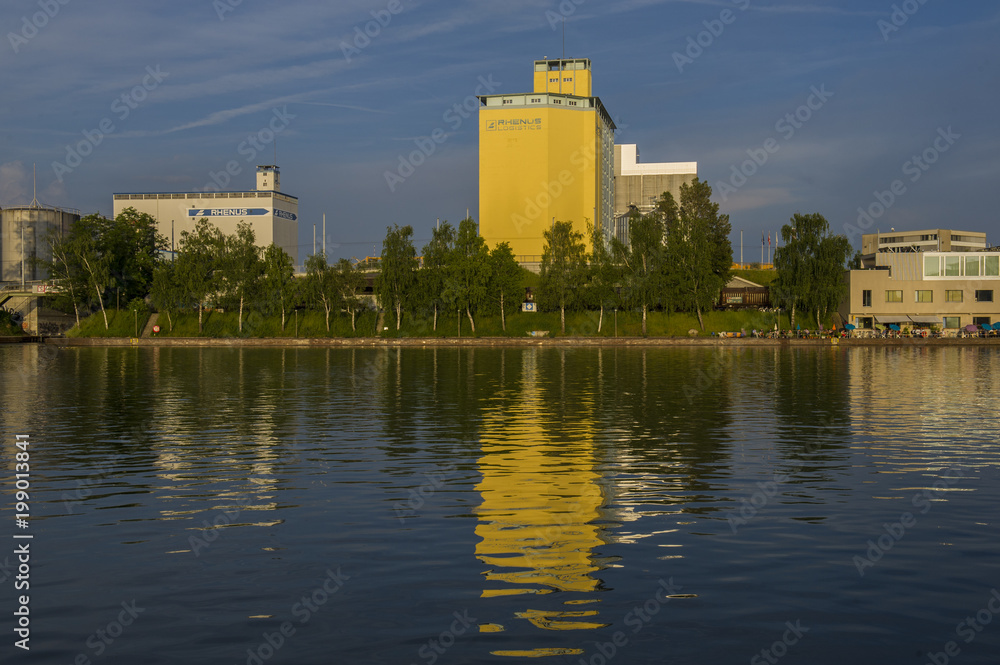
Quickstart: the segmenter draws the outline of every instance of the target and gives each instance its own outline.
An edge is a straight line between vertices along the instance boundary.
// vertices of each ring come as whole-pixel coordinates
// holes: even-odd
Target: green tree
[[[159,264],[154,271],[150,295],[151,301],[159,312],[166,314],[168,322],[168,331],[172,333],[174,326],[174,315],[182,308],[188,304],[187,297],[175,262],[166,261]]]
[[[412,240],[414,231],[411,226],[400,227],[396,225],[388,227],[381,254],[380,271],[375,281],[375,291],[380,303],[394,311],[396,330],[400,330],[403,312],[413,296],[418,262]]]
[[[362,302],[357,293],[365,286],[365,275],[359,270],[346,258],[341,258],[333,268],[335,275],[335,286],[337,291],[339,303],[350,315],[351,319],[352,331],[356,331],[356,315],[362,306]]]
[[[831,234],[828,221],[819,213],[807,214],[794,214],[789,223],[782,227],[783,245],[775,250],[774,262],[778,275],[772,286],[772,294],[779,303],[790,310],[791,326],[795,327],[795,316],[798,309],[815,313],[817,328],[822,317],[831,309],[835,309],[847,294],[847,287],[842,276],[853,249],[845,236]]]
[[[504,241],[498,244],[489,254],[489,281],[487,291],[488,297],[498,308],[501,316],[502,330],[506,333],[506,314],[516,312],[523,299],[524,293],[522,285],[522,270],[514,257],[513,252],[508,242]]]
[[[486,299],[487,288],[489,277],[489,251],[483,239],[479,234],[476,222],[470,217],[460,221],[448,272],[447,283],[444,293],[444,299],[449,302],[453,302],[458,310],[464,310],[470,322],[473,334],[475,334],[475,325],[474,314]]]
[[[326,256],[320,252],[307,257],[305,265],[307,276],[307,282],[306,291],[310,300],[323,308],[325,315],[326,331],[330,332],[330,312],[336,306],[337,290],[335,271],[327,263]]]
[[[255,234],[249,222],[238,222],[236,233],[225,237],[223,244],[220,265],[221,283],[225,296],[232,302],[238,303],[238,332],[243,333],[243,314],[246,302],[253,297],[262,280],[264,266],[261,256],[261,251],[256,244]]]
[[[719,215],[719,205],[711,200],[712,190],[708,183],[695,178],[693,182],[680,185],[680,204],[676,206],[670,193],[664,193],[657,211],[663,216],[667,231],[666,275],[670,293],[681,310],[696,313],[702,331],[704,331],[703,310],[710,309],[719,296],[720,291],[730,279],[732,263],[732,250],[729,238],[731,227],[728,215]]]
[[[423,294],[433,308],[433,330],[437,331],[437,323],[440,308],[448,304],[444,299],[447,276],[454,250],[454,245],[457,233],[455,228],[445,221],[433,230],[432,240],[422,249],[423,261],[423,266],[420,271],[421,289]]]
[[[46,270],[51,280],[57,281],[61,288],[63,294],[56,297],[57,306],[68,304],[72,305],[77,327],[80,323],[79,306],[87,302],[86,294],[88,286],[73,246],[73,239],[71,235],[64,236],[60,230],[50,229],[47,239],[51,249],[51,261],[40,261]]]
[[[285,330],[287,311],[294,306],[296,288],[294,277],[294,269],[291,257],[280,247],[272,243],[265,249],[263,259],[263,277],[261,285],[263,292],[262,302],[268,311],[280,310],[281,330]]]
[[[113,291],[117,300],[127,302],[147,295],[151,286],[153,272],[159,260],[158,252],[166,247],[165,240],[156,231],[155,221],[150,215],[137,213],[129,207],[115,219],[110,220],[96,214],[84,217],[74,222],[65,236],[58,234],[50,235],[49,242],[53,251],[51,260],[38,262],[46,268],[52,278],[60,280],[68,292],[78,320],[80,306],[90,309],[100,307],[107,327],[105,303]]]
[[[137,212],[133,207],[127,207],[113,220],[106,220],[101,241],[102,249],[108,256],[108,266],[110,275],[119,291],[120,302],[128,302],[138,298],[143,298],[150,293],[155,268],[161,260],[160,252],[165,251],[168,247],[166,239],[158,233],[156,220],[150,214]]]
[[[583,234],[574,230],[572,222],[566,221],[556,221],[550,228],[543,231],[544,244],[541,265],[540,297],[545,308],[554,307],[560,310],[560,332],[565,335],[565,312],[567,308],[576,305],[586,273],[586,248],[583,241]]]
[[[660,214],[641,215],[636,211],[630,214],[628,238],[628,244],[612,239],[612,253],[614,258],[621,266],[623,280],[628,289],[628,297],[630,302],[642,310],[642,334],[647,335],[648,310],[654,305],[663,285],[663,263],[665,254],[663,225]]]
[[[180,251],[176,259],[176,274],[181,288],[186,300],[197,303],[199,333],[203,333],[203,312],[207,298],[218,291],[218,271],[225,242],[223,234],[205,218],[199,219],[193,232],[182,231],[179,246]]]
[[[598,325],[598,333],[602,331],[604,313],[606,308],[619,306],[619,301],[617,287],[621,279],[620,267],[611,251],[610,244],[601,228],[588,221],[587,227],[592,249],[589,258],[589,301],[600,309],[600,315]]]
[[[104,302],[106,292],[113,283],[111,272],[112,257],[101,247],[101,239],[108,220],[96,214],[79,219],[71,229],[72,240],[70,246],[75,256],[75,263],[80,266],[82,274],[91,292],[95,295],[103,316],[106,329],[110,328]]]

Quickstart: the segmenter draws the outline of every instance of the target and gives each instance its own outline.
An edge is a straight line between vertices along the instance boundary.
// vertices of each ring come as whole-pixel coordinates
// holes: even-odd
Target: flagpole
[[[743,267],[743,230],[741,230],[740,254],[740,264],[741,270]]]

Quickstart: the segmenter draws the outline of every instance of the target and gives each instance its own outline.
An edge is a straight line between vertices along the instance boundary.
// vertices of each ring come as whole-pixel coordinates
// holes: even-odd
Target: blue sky
[[[449,110],[476,92],[482,78],[496,83],[498,93],[530,90],[533,59],[561,56],[563,15],[567,56],[592,59],[595,90],[618,123],[617,142],[638,144],[643,162],[696,161],[733,226],[734,256],[739,259],[739,230],[744,231],[746,261],[760,259],[760,234],[777,230],[796,212],[824,214],[836,231],[854,233],[861,207],[874,213],[869,229],[958,228],[985,232],[998,244],[996,191],[1000,177],[1000,79],[1000,4],[985,1],[757,0],[352,0],[269,3],[253,0],[146,1],[1,0],[0,15],[5,34],[0,55],[0,206],[30,202],[32,163],[37,163],[39,198],[43,203],[111,214],[113,192],[204,189],[233,160],[241,166],[228,189],[252,189],[255,165],[274,161],[275,141],[263,141],[274,127],[283,190],[300,198],[300,257],[312,251],[312,225],[326,212],[329,255],[362,257],[377,250],[388,224],[411,224],[421,245],[438,217],[457,222],[467,211],[478,217],[478,141],[475,117],[457,122]],[[447,138],[411,176],[391,190],[384,175],[415,148],[414,140],[441,129]],[[83,141],[93,146],[78,162],[66,152]],[[367,28],[374,38],[356,39]]]

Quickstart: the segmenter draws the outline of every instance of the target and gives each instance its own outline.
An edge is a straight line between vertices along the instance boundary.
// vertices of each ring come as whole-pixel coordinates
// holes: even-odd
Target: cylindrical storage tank
[[[80,211],[40,206],[13,206],[0,209],[0,282],[40,281],[48,279],[48,273],[43,266],[36,264],[36,260],[51,261],[50,235],[63,237],[69,233],[71,225],[80,218]]]

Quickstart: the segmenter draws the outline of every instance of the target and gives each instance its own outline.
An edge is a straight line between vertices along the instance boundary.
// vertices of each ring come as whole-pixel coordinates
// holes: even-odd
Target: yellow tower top
[[[590,59],[559,59],[534,61],[534,93],[550,93],[565,94],[583,97],[592,97],[592,76]]]

